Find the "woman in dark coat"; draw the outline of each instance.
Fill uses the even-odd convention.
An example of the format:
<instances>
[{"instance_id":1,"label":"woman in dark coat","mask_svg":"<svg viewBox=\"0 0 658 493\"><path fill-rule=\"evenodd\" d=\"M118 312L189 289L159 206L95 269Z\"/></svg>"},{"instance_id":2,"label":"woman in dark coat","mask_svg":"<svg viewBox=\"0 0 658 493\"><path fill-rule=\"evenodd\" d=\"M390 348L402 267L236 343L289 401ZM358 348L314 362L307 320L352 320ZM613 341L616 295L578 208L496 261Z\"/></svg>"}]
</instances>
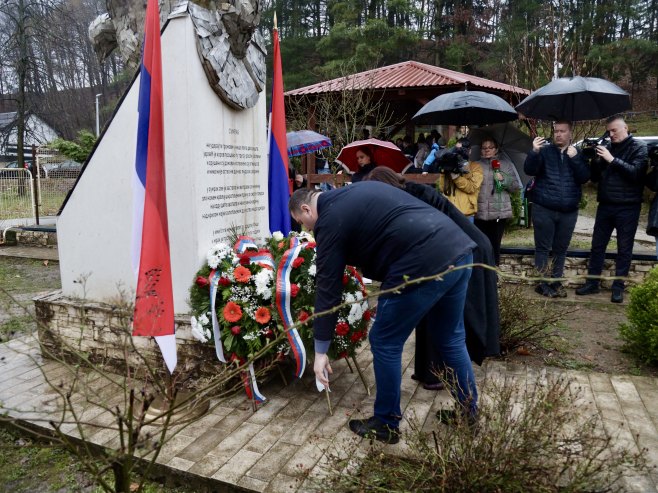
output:
<instances>
[{"instance_id":1,"label":"woman in dark coat","mask_svg":"<svg viewBox=\"0 0 658 493\"><path fill-rule=\"evenodd\" d=\"M485 357L498 355L500 351L499 339L500 327L496 271L485 268L473 268L469 283L464 314L467 349L472 360L480 366ZM473 252L473 262L495 267L495 261L491 244L488 238L442 195L431 186L409 181L386 166L379 166L371 171L365 179L379 181L401 188L417 198L441 211L454 221L478 246ZM441 369L441 358L438 352L432 347L428 330L423 319L416 328L415 379L423 383L424 388L431 390L438 390L442 388L435 372Z\"/></svg>"}]
</instances>

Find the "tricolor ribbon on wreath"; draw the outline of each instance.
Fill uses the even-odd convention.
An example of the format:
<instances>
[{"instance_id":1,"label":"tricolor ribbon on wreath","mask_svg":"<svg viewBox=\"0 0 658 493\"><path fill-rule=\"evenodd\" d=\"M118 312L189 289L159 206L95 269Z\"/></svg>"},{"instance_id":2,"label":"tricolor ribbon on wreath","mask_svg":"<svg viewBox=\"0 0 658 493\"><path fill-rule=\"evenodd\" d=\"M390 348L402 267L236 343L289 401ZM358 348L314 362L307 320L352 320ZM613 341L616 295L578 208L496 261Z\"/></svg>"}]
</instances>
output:
<instances>
[{"instance_id":1,"label":"tricolor ribbon on wreath","mask_svg":"<svg viewBox=\"0 0 658 493\"><path fill-rule=\"evenodd\" d=\"M239 236L234 246L234 251L238 254L245 256L249 259L250 263L259 265L265 269L274 270L274 260L271 254L266 251L260 251L253 238L246 236ZM218 270L212 270L209 275L210 287L210 298L213 335L215 342L215 350L219 361L223 363L227 362L225 357L221 340L221 331L217 317L216 310L216 300L219 283L222 276L222 272ZM261 394L258 388L253 363L249 363L249 376L243 374L243 383L248 397L256 401L256 403L263 403L267 398ZM304 348L298 333L295 345L300 346ZM297 358L298 351L291 341L292 349ZM290 284L288 281L288 299L289 297ZM305 364L305 352L304 354L304 366ZM248 384L250 379L251 385Z\"/></svg>"},{"instance_id":2,"label":"tricolor ribbon on wreath","mask_svg":"<svg viewBox=\"0 0 658 493\"><path fill-rule=\"evenodd\" d=\"M291 292L290 275L293 268L293 263L303 249L308 248L313 248L312 244L308 243L302 243L296 238L291 238L291 248L284 253L277 269L276 284L276 306L280 316L297 365L296 370L296 375L299 379L303 374L306 364L306 354L304 345L300 335L296 328L290 328L294 322L291 310Z\"/></svg>"}]
</instances>

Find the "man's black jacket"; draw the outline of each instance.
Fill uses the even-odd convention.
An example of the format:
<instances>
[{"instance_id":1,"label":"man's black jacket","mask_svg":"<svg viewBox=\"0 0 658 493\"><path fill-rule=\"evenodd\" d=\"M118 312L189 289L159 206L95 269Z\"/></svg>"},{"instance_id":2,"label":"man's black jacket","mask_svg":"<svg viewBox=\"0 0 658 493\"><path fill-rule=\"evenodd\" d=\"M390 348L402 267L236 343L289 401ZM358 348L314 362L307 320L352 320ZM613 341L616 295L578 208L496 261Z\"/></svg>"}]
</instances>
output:
<instances>
[{"instance_id":1,"label":"man's black jacket","mask_svg":"<svg viewBox=\"0 0 658 493\"><path fill-rule=\"evenodd\" d=\"M618 144L611 144L610 151L615 159L610 163L600 160L595 160L591 167L591 180L598 183L597 201L601 203L622 205L627 204L637 204L642 203L644 183L647 165L647 149L646 144L630 136Z\"/></svg>"},{"instance_id":2,"label":"man's black jacket","mask_svg":"<svg viewBox=\"0 0 658 493\"><path fill-rule=\"evenodd\" d=\"M361 268L365 276L382 282L382 289L388 289L403 284L406 280L439 274L477 246L447 215L401 190L380 182L365 181L320 194L317 205L318 217L314 230L317 247L316 299L315 306L316 313L332 308L340 303L343 289L342 280L345 266L350 265ZM337 318L337 313L316 319L314 326L314 338L319 341L328 341L332 339Z\"/></svg>"},{"instance_id":3,"label":"man's black jacket","mask_svg":"<svg viewBox=\"0 0 658 493\"><path fill-rule=\"evenodd\" d=\"M552 144L540 148L539 152L530 151L527 155L524 165L524 173L535 177L535 185L532 192L532 202L554 211L563 212L570 212L578 209L581 196L581 185L587 182L590 177L590 172L580 152L572 158Z\"/></svg>"}]
</instances>

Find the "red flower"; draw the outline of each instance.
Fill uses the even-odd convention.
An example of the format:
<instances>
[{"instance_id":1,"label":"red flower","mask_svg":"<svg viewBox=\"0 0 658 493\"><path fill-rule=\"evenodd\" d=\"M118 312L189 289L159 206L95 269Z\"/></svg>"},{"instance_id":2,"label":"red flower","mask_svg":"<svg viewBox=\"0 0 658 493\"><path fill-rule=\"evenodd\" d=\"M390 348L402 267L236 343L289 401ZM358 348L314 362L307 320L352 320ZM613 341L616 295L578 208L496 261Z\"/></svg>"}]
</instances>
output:
<instances>
[{"instance_id":1,"label":"red flower","mask_svg":"<svg viewBox=\"0 0 658 493\"><path fill-rule=\"evenodd\" d=\"M298 257L293 261L292 266L293 268L297 268L301 266L305 261L306 260L302 257Z\"/></svg>"},{"instance_id":2,"label":"red flower","mask_svg":"<svg viewBox=\"0 0 658 493\"><path fill-rule=\"evenodd\" d=\"M251 272L246 267L242 266L238 266L234 271L234 275L237 282L245 283L248 282L251 276Z\"/></svg>"},{"instance_id":3,"label":"red flower","mask_svg":"<svg viewBox=\"0 0 658 493\"><path fill-rule=\"evenodd\" d=\"M345 274L344 274L342 279L342 283L343 285L347 285L349 281L349 277Z\"/></svg>"},{"instance_id":4,"label":"red flower","mask_svg":"<svg viewBox=\"0 0 658 493\"><path fill-rule=\"evenodd\" d=\"M356 343L360 341L365 338L365 332L356 332L350 337L350 341L353 343Z\"/></svg>"},{"instance_id":5,"label":"red flower","mask_svg":"<svg viewBox=\"0 0 658 493\"><path fill-rule=\"evenodd\" d=\"M237 304L233 302L228 302L223 310L223 315L225 320L231 323L236 322L242 317L242 312L241 307Z\"/></svg>"},{"instance_id":6,"label":"red flower","mask_svg":"<svg viewBox=\"0 0 658 493\"><path fill-rule=\"evenodd\" d=\"M344 336L348 334L350 329L349 325L345 322L339 322L336 326L336 334L340 336Z\"/></svg>"},{"instance_id":7,"label":"red flower","mask_svg":"<svg viewBox=\"0 0 658 493\"><path fill-rule=\"evenodd\" d=\"M307 246L309 247L307 248L316 248L316 242L308 242Z\"/></svg>"},{"instance_id":8,"label":"red flower","mask_svg":"<svg viewBox=\"0 0 658 493\"><path fill-rule=\"evenodd\" d=\"M231 327L231 329L230 330L232 334L236 336L240 334L241 333L241 329L240 326L236 326L238 325Z\"/></svg>"},{"instance_id":9,"label":"red flower","mask_svg":"<svg viewBox=\"0 0 658 493\"><path fill-rule=\"evenodd\" d=\"M267 308L263 307L259 307L256 311L255 315L255 319L258 323L262 325L266 324L270 321L271 317L270 311Z\"/></svg>"},{"instance_id":10,"label":"red flower","mask_svg":"<svg viewBox=\"0 0 658 493\"><path fill-rule=\"evenodd\" d=\"M365 310L363 313L363 320L368 321L371 319L371 313L369 310Z\"/></svg>"},{"instance_id":11,"label":"red flower","mask_svg":"<svg viewBox=\"0 0 658 493\"><path fill-rule=\"evenodd\" d=\"M244 266L248 266L250 263L250 257L247 255L242 255L239 257L239 261L240 265Z\"/></svg>"},{"instance_id":12,"label":"red flower","mask_svg":"<svg viewBox=\"0 0 658 493\"><path fill-rule=\"evenodd\" d=\"M264 334L267 339L274 339L275 336L273 331L271 329L267 329Z\"/></svg>"},{"instance_id":13,"label":"red flower","mask_svg":"<svg viewBox=\"0 0 658 493\"><path fill-rule=\"evenodd\" d=\"M284 247L284 242L282 241L278 243L278 248L280 249Z\"/></svg>"},{"instance_id":14,"label":"red flower","mask_svg":"<svg viewBox=\"0 0 658 493\"><path fill-rule=\"evenodd\" d=\"M208 279L207 278L202 276L198 276L195 281L196 285L201 288L207 287L209 284L210 283Z\"/></svg>"},{"instance_id":15,"label":"red flower","mask_svg":"<svg viewBox=\"0 0 658 493\"><path fill-rule=\"evenodd\" d=\"M290 289L291 295L293 298L296 297L300 289L298 285L293 283L292 282Z\"/></svg>"},{"instance_id":16,"label":"red flower","mask_svg":"<svg viewBox=\"0 0 658 493\"><path fill-rule=\"evenodd\" d=\"M220 277L219 282L220 285L226 287L230 286L231 282L228 278L224 277Z\"/></svg>"},{"instance_id":17,"label":"red flower","mask_svg":"<svg viewBox=\"0 0 658 493\"><path fill-rule=\"evenodd\" d=\"M348 358L348 353L347 351L343 351L338 355L338 359Z\"/></svg>"},{"instance_id":18,"label":"red flower","mask_svg":"<svg viewBox=\"0 0 658 493\"><path fill-rule=\"evenodd\" d=\"M302 310L299 314L298 319L301 323L302 322L306 321L309 317L310 316L307 312Z\"/></svg>"}]
</instances>

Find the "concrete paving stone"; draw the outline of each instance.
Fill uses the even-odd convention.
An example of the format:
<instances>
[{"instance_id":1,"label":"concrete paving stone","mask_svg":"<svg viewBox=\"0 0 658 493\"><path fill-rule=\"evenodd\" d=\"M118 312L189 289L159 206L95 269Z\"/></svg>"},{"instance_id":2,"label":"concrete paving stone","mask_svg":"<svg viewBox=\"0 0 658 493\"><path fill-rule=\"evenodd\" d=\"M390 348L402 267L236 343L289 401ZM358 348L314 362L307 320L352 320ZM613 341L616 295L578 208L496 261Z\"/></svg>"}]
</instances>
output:
<instances>
[{"instance_id":1,"label":"concrete paving stone","mask_svg":"<svg viewBox=\"0 0 658 493\"><path fill-rule=\"evenodd\" d=\"M654 483L649 478L641 476L633 476L629 477L625 477L622 479L622 483L624 486L624 491L630 493L656 493L656 487Z\"/></svg>"},{"instance_id":2,"label":"concrete paving stone","mask_svg":"<svg viewBox=\"0 0 658 493\"><path fill-rule=\"evenodd\" d=\"M247 476L241 477L237 483L238 486L247 489L245 490L261 493L265 491L269 483Z\"/></svg>"},{"instance_id":3,"label":"concrete paving stone","mask_svg":"<svg viewBox=\"0 0 658 493\"><path fill-rule=\"evenodd\" d=\"M230 407L215 403L212 400L209 407L209 414L215 415L223 418L229 414L235 411L235 408Z\"/></svg>"},{"instance_id":4,"label":"concrete paving stone","mask_svg":"<svg viewBox=\"0 0 658 493\"><path fill-rule=\"evenodd\" d=\"M226 458L220 457L211 454L207 454L198 461L194 461L194 465L188 469L188 472L198 475L202 477L211 477L214 473L218 471L220 467L226 463Z\"/></svg>"},{"instance_id":5,"label":"concrete paving stone","mask_svg":"<svg viewBox=\"0 0 658 493\"><path fill-rule=\"evenodd\" d=\"M184 435L195 437L203 436L203 434L214 427L223 417L215 414L207 414L185 426L181 429L180 433Z\"/></svg>"},{"instance_id":6,"label":"concrete paving stone","mask_svg":"<svg viewBox=\"0 0 658 493\"><path fill-rule=\"evenodd\" d=\"M275 416L285 407L289 404L290 400L289 398L281 397L277 395L270 396L267 402L263 405L259 407L258 411L248 418L247 421L256 424L265 425L272 421Z\"/></svg>"},{"instance_id":7,"label":"concrete paving stone","mask_svg":"<svg viewBox=\"0 0 658 493\"><path fill-rule=\"evenodd\" d=\"M403 410L403 418L400 424L400 431L404 433L409 433L413 428L421 430L425 422L429 419L437 420L435 419L434 414L430 414L431 403L427 402L412 402Z\"/></svg>"},{"instance_id":8,"label":"concrete paving stone","mask_svg":"<svg viewBox=\"0 0 658 493\"><path fill-rule=\"evenodd\" d=\"M297 445L299 446L305 442L311 434L316 433L317 429L320 424L329 414L328 411L326 413L308 412L305 413L291 425L290 429L284 434L280 440L282 442Z\"/></svg>"},{"instance_id":9,"label":"concrete paving stone","mask_svg":"<svg viewBox=\"0 0 658 493\"><path fill-rule=\"evenodd\" d=\"M335 407L333 410L333 415L327 415L319 424L316 430L319 436L326 437L328 438L334 436L338 431L347 426L347 422L350 420L353 413L352 409L341 407Z\"/></svg>"},{"instance_id":10,"label":"concrete paving stone","mask_svg":"<svg viewBox=\"0 0 658 493\"><path fill-rule=\"evenodd\" d=\"M213 428L230 432L236 428L252 416L253 416L254 412L251 407L247 408L237 408L232 411L221 420L214 425Z\"/></svg>"},{"instance_id":11,"label":"concrete paving stone","mask_svg":"<svg viewBox=\"0 0 658 493\"><path fill-rule=\"evenodd\" d=\"M602 418L602 424L606 433L616 445L623 446L633 446L637 450L637 444L634 436L629 427L627 422L622 420L617 420Z\"/></svg>"},{"instance_id":12,"label":"concrete paving stone","mask_svg":"<svg viewBox=\"0 0 658 493\"><path fill-rule=\"evenodd\" d=\"M257 453L246 450L239 450L216 472L210 478L220 480L232 484L236 484L241 477L258 461L262 458L262 454Z\"/></svg>"},{"instance_id":13,"label":"concrete paving stone","mask_svg":"<svg viewBox=\"0 0 658 493\"><path fill-rule=\"evenodd\" d=\"M282 473L278 473L270 483L269 483L263 493L293 493L297 491L300 484L299 478L292 477Z\"/></svg>"},{"instance_id":14,"label":"concrete paving stone","mask_svg":"<svg viewBox=\"0 0 658 493\"><path fill-rule=\"evenodd\" d=\"M167 436L166 434L164 444L156 461L162 464L166 464L188 446L197 439L194 437L188 436L177 434L179 435Z\"/></svg>"},{"instance_id":15,"label":"concrete paving stone","mask_svg":"<svg viewBox=\"0 0 658 493\"><path fill-rule=\"evenodd\" d=\"M256 434L262 430L263 426L244 422L223 440L211 451L209 453L219 458L223 458L227 461L249 442Z\"/></svg>"},{"instance_id":16,"label":"concrete paving stone","mask_svg":"<svg viewBox=\"0 0 658 493\"><path fill-rule=\"evenodd\" d=\"M178 457L194 462L198 461L216 448L218 444L222 442L225 438L229 436L232 430L226 429L219 429L213 428L207 430L201 435L196 437L195 441L193 442L177 454Z\"/></svg>"},{"instance_id":17,"label":"concrete paving stone","mask_svg":"<svg viewBox=\"0 0 658 493\"><path fill-rule=\"evenodd\" d=\"M277 419L267 425L246 444L245 448L254 452L264 454L291 428L294 422L291 420L279 420Z\"/></svg>"},{"instance_id":18,"label":"concrete paving stone","mask_svg":"<svg viewBox=\"0 0 658 493\"><path fill-rule=\"evenodd\" d=\"M305 397L299 396L295 399L291 399L288 403L277 415L277 419L297 419L304 414L304 413L311 405L319 394L316 390L316 394L310 399Z\"/></svg>"},{"instance_id":19,"label":"concrete paving stone","mask_svg":"<svg viewBox=\"0 0 658 493\"><path fill-rule=\"evenodd\" d=\"M296 398L306 393L307 386L303 379L296 378L292 378L288 385L281 390L278 395L279 397L288 398Z\"/></svg>"},{"instance_id":20,"label":"concrete paving stone","mask_svg":"<svg viewBox=\"0 0 658 493\"><path fill-rule=\"evenodd\" d=\"M313 468L330 444L328 440L311 439L299 447L296 452L281 469L281 472L290 477L298 477L307 473Z\"/></svg>"},{"instance_id":21,"label":"concrete paving stone","mask_svg":"<svg viewBox=\"0 0 658 493\"><path fill-rule=\"evenodd\" d=\"M611 382L620 402L637 402L642 400L633 382L629 377L615 375L611 377Z\"/></svg>"},{"instance_id":22,"label":"concrete paving stone","mask_svg":"<svg viewBox=\"0 0 658 493\"><path fill-rule=\"evenodd\" d=\"M623 420L623 415L620 404L617 398L617 395L613 393L603 392L595 392L595 398L596 404L604 419L615 419L621 421Z\"/></svg>"},{"instance_id":23,"label":"concrete paving stone","mask_svg":"<svg viewBox=\"0 0 658 493\"><path fill-rule=\"evenodd\" d=\"M167 464L168 467L179 470L184 471L188 471L195 463L192 461L181 458L176 456L171 459Z\"/></svg>"},{"instance_id":24,"label":"concrete paving stone","mask_svg":"<svg viewBox=\"0 0 658 493\"><path fill-rule=\"evenodd\" d=\"M285 465L299 448L295 445L278 442L267 452L247 471L246 475L253 478L266 482L271 481L274 477Z\"/></svg>"}]
</instances>

